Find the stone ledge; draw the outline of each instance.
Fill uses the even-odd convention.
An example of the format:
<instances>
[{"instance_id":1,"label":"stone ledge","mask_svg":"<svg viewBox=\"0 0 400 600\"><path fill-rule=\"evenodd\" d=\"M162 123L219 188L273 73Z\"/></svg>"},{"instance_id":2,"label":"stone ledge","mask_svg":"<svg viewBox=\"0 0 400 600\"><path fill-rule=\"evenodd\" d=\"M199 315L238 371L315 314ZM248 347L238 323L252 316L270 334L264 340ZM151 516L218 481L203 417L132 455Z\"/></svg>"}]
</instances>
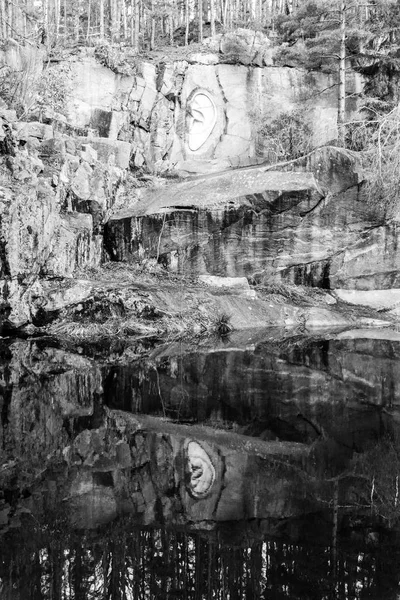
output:
<instances>
[{"instance_id":1,"label":"stone ledge","mask_svg":"<svg viewBox=\"0 0 400 600\"><path fill-rule=\"evenodd\" d=\"M231 206L245 204L250 205L247 198L251 195L262 194L270 191L280 195L284 192L293 192L308 191L321 197L319 187L312 173L296 172L282 172L268 170L264 167L253 167L224 172L192 179L177 184L155 189L147 189L143 191L141 200L133 206L112 216L111 220L118 220L122 218L153 215L180 208L211 209L223 209L227 204Z\"/></svg>"},{"instance_id":2,"label":"stone ledge","mask_svg":"<svg viewBox=\"0 0 400 600\"><path fill-rule=\"evenodd\" d=\"M351 304L366 306L379 310L390 310L400 305L400 289L367 290L357 290L337 289L333 291L337 298Z\"/></svg>"}]
</instances>

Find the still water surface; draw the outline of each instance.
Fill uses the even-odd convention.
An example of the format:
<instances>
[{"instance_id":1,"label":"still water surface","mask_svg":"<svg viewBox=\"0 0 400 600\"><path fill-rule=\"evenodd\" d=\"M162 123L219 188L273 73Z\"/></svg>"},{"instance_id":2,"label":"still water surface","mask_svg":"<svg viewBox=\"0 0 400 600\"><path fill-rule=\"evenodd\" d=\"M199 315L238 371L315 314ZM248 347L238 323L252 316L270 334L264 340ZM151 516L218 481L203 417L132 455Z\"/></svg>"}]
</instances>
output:
<instances>
[{"instance_id":1,"label":"still water surface","mask_svg":"<svg viewBox=\"0 0 400 600\"><path fill-rule=\"evenodd\" d=\"M0 545L0 598L21 599L147 598L396 599L400 596L400 538L398 534L400 449L398 442L400 390L400 336L394 332L369 330L320 336L283 338L271 331L239 334L192 349L181 342L149 348L145 359L136 359L133 349L122 349L112 359L68 351L57 342L5 340L0 344L1 436Z\"/></svg>"}]
</instances>

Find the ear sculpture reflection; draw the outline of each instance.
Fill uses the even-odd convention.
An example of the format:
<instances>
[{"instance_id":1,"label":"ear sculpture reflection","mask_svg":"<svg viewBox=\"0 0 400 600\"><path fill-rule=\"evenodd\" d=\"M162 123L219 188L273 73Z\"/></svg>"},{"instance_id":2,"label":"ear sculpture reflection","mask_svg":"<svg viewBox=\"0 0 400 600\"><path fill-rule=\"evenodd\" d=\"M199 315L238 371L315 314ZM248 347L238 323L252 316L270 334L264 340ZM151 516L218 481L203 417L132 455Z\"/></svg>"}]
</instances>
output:
<instances>
[{"instance_id":1,"label":"ear sculpture reflection","mask_svg":"<svg viewBox=\"0 0 400 600\"><path fill-rule=\"evenodd\" d=\"M187 134L188 146L191 151L197 151L206 141L210 136L213 130L217 120L217 111L215 103L209 94L204 91L199 91L189 100L188 105Z\"/></svg>"},{"instance_id":2,"label":"ear sculpture reflection","mask_svg":"<svg viewBox=\"0 0 400 600\"><path fill-rule=\"evenodd\" d=\"M203 498L207 496L215 480L216 475L214 467L208 454L200 444L194 441L190 441L186 447L186 464L188 479L188 485L190 493L197 499Z\"/></svg>"}]
</instances>

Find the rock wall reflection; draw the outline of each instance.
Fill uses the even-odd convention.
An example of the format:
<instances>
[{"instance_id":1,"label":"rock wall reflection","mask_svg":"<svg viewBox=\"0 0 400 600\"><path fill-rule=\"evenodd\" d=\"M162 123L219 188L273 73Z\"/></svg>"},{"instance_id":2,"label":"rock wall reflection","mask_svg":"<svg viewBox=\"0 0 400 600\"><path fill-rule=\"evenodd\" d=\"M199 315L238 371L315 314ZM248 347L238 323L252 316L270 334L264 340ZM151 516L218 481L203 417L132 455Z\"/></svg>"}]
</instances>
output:
<instances>
[{"instance_id":1,"label":"rock wall reflection","mask_svg":"<svg viewBox=\"0 0 400 600\"><path fill-rule=\"evenodd\" d=\"M353 339L310 340L298 339L285 344L262 341L249 349L229 347L194 353L178 345L166 348L151 361L133 368L129 366L113 367L105 374L104 383L106 401L110 406L130 411L164 416L182 422L202 422L219 427L229 427L241 433L269 440L273 439L309 443L322 436L331 437L349 449L360 451L383 434L387 423L386 415L397 411L400 394L400 344L389 340Z\"/></svg>"},{"instance_id":2,"label":"rock wall reflection","mask_svg":"<svg viewBox=\"0 0 400 600\"><path fill-rule=\"evenodd\" d=\"M400 450L396 421L398 415L400 343L388 340L331 338L327 340L299 338L279 341L267 336L241 344L234 337L195 354L180 344L156 349L147 360L113 366L48 344L44 341L4 341L0 346L1 442L0 485L0 596L13 599L54 598L209 598L396 598L398 593L399 544L396 535L400 521L398 490Z\"/></svg>"},{"instance_id":3,"label":"rock wall reflection","mask_svg":"<svg viewBox=\"0 0 400 600\"><path fill-rule=\"evenodd\" d=\"M220 522L291 517L320 509L321 505L313 496L317 487L320 495L329 494L330 486L325 490L322 483L311 480L304 465L309 460L309 450L301 445L271 442L249 441L246 437L231 433L217 433L205 427L187 427L164 422L155 418L135 418L120 412L107 412L106 425L100 429L84 430L64 449L63 457L68 467L68 477L63 480L64 505L68 507L73 527L95 528L114 519L118 515L132 515L138 525L153 526L157 524L171 526L188 525L195 528L214 529Z\"/></svg>"}]
</instances>

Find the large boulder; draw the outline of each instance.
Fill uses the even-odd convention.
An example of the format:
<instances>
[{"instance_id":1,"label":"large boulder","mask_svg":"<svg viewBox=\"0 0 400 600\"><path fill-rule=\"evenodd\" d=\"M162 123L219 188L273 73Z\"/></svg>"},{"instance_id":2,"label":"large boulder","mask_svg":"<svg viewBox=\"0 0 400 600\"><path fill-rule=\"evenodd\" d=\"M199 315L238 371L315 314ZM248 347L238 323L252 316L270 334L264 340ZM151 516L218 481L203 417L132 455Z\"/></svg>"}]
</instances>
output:
<instances>
[{"instance_id":1,"label":"large boulder","mask_svg":"<svg viewBox=\"0 0 400 600\"><path fill-rule=\"evenodd\" d=\"M234 64L252 65L260 67L268 65L272 65L272 59L271 42L262 32L239 28L234 31L227 32L205 40L204 44L209 47L212 51L219 53L221 62L226 62Z\"/></svg>"},{"instance_id":2,"label":"large boulder","mask_svg":"<svg viewBox=\"0 0 400 600\"><path fill-rule=\"evenodd\" d=\"M139 201L112 216L106 226L105 241L108 252L113 260L136 261L146 257L155 257L174 271L234 277L246 276L252 280L278 281L284 279L299 284L306 284L328 288L339 287L339 274L343 274L342 279L351 277L347 259L345 269L340 261L341 253L348 252L372 227L360 189L363 178L356 156L352 153L335 148L323 148L303 159L281 166L279 170L264 166L239 169L189 180L157 189L144 191ZM346 287L341 279L340 287Z\"/></svg>"},{"instance_id":3,"label":"large boulder","mask_svg":"<svg viewBox=\"0 0 400 600\"><path fill-rule=\"evenodd\" d=\"M308 214L319 205L322 195L312 173L268 171L264 168L253 168L217 174L158 189L145 191L138 203L113 215L107 224L105 234L106 246L113 260L137 261L145 257L157 257L174 270L203 274L231 276L250 275L276 259L274 238L281 238L287 228L291 229L301 222L303 213ZM283 223L282 214L292 211L286 225L280 230L279 223Z\"/></svg>"}]
</instances>

